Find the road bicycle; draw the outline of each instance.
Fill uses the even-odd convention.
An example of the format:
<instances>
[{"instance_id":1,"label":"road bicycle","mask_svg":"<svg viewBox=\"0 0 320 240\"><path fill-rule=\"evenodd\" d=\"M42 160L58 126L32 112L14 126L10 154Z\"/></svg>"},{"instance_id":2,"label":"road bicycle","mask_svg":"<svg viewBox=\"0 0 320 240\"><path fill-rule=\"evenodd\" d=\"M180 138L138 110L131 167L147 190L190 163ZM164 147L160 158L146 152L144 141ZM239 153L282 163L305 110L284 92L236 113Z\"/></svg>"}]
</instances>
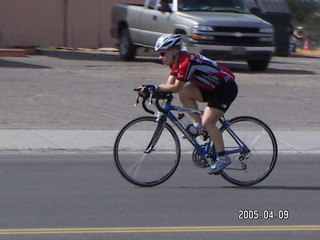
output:
<instances>
[{"instance_id":1,"label":"road bicycle","mask_svg":"<svg viewBox=\"0 0 320 240\"><path fill-rule=\"evenodd\" d=\"M200 136L194 135L188 131L188 126L182 125L181 114L187 113L198 114L203 114L203 111L190 109L178 106L172 105L173 96L172 93L162 92L150 92L148 96L138 94L136 104L137 105L141 96L142 100L142 106L145 111L154 116L145 116L136 118L125 125L119 133L114 144L114 158L117 168L122 176L131 183L143 187L150 187L158 185L166 181L173 175L179 164L181 155L181 147L179 138L176 132L177 129L181 131L183 138L187 139L193 146L192 159L196 166L202 168L208 168L214 164L216 157L216 153L208 135L204 131ZM278 152L277 141L271 129L262 121L254 117L248 116L240 116L228 120L223 116L219 121L221 125L220 128L224 140L226 153L232 161L230 165L225 168L219 173L224 179L233 184L241 186L248 186L256 184L262 181L270 174L274 167L277 159ZM153 109L153 105L158 111L157 115ZM176 115L172 112L179 112ZM171 120L172 125L167 120Z\"/></svg>"}]
</instances>

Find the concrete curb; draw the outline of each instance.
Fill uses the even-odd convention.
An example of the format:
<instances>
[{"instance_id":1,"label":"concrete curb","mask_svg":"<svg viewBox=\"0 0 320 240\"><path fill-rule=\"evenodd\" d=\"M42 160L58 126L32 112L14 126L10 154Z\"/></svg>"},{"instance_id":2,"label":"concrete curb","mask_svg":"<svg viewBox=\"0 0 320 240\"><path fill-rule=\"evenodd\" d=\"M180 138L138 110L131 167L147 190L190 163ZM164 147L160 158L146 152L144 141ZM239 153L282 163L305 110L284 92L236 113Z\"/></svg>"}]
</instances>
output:
<instances>
[{"instance_id":1,"label":"concrete curb","mask_svg":"<svg viewBox=\"0 0 320 240\"><path fill-rule=\"evenodd\" d=\"M113 145L119 130L35 130L20 129L22 130L0 130L0 151L4 152L5 151L104 151L109 152L113 150ZM320 153L320 131L276 131L275 133L277 140L280 153ZM181 138L182 151L193 151L192 147L189 142ZM132 145L135 144L133 140Z\"/></svg>"},{"instance_id":2,"label":"concrete curb","mask_svg":"<svg viewBox=\"0 0 320 240\"><path fill-rule=\"evenodd\" d=\"M0 57L26 57L28 55L34 55L38 53L39 52L35 49L31 48L24 49L18 48L4 48L0 49Z\"/></svg>"},{"instance_id":3,"label":"concrete curb","mask_svg":"<svg viewBox=\"0 0 320 240\"><path fill-rule=\"evenodd\" d=\"M0 57L23 57L27 56L27 51L26 51L23 49L0 49Z\"/></svg>"}]
</instances>

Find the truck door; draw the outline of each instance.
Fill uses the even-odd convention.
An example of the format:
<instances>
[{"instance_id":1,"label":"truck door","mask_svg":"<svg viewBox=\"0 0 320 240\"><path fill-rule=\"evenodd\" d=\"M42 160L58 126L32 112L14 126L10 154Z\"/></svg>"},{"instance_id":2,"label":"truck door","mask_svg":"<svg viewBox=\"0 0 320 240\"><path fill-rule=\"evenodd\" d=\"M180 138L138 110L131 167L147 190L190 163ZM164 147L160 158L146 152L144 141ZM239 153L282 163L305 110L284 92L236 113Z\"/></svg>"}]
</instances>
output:
<instances>
[{"instance_id":1,"label":"truck door","mask_svg":"<svg viewBox=\"0 0 320 240\"><path fill-rule=\"evenodd\" d=\"M157 25L156 16L158 11L156 9L158 0L146 0L146 4L141 16L140 21L140 35L139 37L141 44L148 46L152 46L152 44L155 40L154 39L156 38L155 33Z\"/></svg>"},{"instance_id":2,"label":"truck door","mask_svg":"<svg viewBox=\"0 0 320 240\"><path fill-rule=\"evenodd\" d=\"M158 36L156 37L159 37L165 33L174 33L174 27L173 20L172 18L174 14L172 12L164 11L159 11L159 9L156 17L157 25L157 30ZM172 0L160 0L160 2L163 1L165 1L170 7L172 11Z\"/></svg>"},{"instance_id":3,"label":"truck door","mask_svg":"<svg viewBox=\"0 0 320 240\"><path fill-rule=\"evenodd\" d=\"M162 23L164 16L170 13L164 13L157 10L159 1L162 1L160 0L147 0L147 3L143 11L140 21L140 35L141 43L144 45L153 47L158 37L162 35L164 33L159 29L163 29Z\"/></svg>"}]
</instances>

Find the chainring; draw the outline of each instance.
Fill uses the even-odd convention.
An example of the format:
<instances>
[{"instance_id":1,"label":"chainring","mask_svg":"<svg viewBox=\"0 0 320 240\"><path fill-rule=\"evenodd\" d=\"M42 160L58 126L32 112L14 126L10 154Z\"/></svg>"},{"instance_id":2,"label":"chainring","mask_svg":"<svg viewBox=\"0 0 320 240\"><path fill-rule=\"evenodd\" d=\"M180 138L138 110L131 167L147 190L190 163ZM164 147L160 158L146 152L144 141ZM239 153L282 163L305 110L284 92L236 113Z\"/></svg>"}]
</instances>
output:
<instances>
[{"instance_id":1,"label":"chainring","mask_svg":"<svg viewBox=\"0 0 320 240\"><path fill-rule=\"evenodd\" d=\"M192 154L192 159L195 165L200 168L205 168L209 167L209 165L207 161L205 156L200 156L197 150L195 149Z\"/></svg>"}]
</instances>

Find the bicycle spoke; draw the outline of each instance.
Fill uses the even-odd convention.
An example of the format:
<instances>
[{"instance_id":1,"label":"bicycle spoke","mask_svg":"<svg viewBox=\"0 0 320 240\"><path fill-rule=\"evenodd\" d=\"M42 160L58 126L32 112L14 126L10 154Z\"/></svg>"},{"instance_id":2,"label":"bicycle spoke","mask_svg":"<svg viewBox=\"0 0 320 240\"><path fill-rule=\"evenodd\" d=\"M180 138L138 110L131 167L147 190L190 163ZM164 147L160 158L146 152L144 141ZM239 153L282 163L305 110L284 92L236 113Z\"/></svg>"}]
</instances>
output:
<instances>
[{"instance_id":1,"label":"bicycle spoke","mask_svg":"<svg viewBox=\"0 0 320 240\"><path fill-rule=\"evenodd\" d=\"M137 177L138 173L143 161L144 161L144 159L147 154L143 154L143 155L139 160L134 163L132 167L128 169L128 173L129 173L133 172L132 176L135 178Z\"/></svg>"},{"instance_id":2,"label":"bicycle spoke","mask_svg":"<svg viewBox=\"0 0 320 240\"><path fill-rule=\"evenodd\" d=\"M240 117L230 120L231 128L235 135L241 139L241 141L249 147L250 151L249 153L245 151L240 150L239 153L228 155L232 160L232 162L221 174L224 178L232 183L239 185L252 185L261 181L267 177L273 169L277 156L277 145L274 136L269 128L264 123L257 119L250 117ZM234 136L232 136L222 127L223 137L226 141L225 142L227 151L236 149L238 144L235 141Z\"/></svg>"},{"instance_id":3,"label":"bicycle spoke","mask_svg":"<svg viewBox=\"0 0 320 240\"><path fill-rule=\"evenodd\" d=\"M180 159L180 144L177 136L172 127L166 123L162 126L157 122L155 117L143 117L134 120L127 124L120 132L117 138L114 149L115 162L119 171L125 179L134 184L140 186L155 186L165 181L173 174L177 167Z\"/></svg>"}]
</instances>

